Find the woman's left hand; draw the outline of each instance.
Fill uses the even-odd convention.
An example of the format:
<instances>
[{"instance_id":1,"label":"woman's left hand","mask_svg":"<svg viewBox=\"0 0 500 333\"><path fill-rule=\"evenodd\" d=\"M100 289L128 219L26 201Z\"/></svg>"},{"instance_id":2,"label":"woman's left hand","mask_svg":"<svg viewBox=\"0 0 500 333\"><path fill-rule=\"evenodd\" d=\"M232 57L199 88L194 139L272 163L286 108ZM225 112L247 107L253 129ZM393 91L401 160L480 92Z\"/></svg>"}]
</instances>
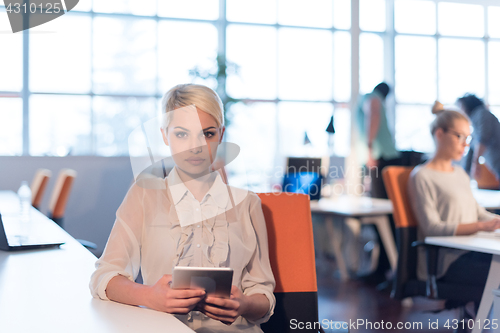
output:
<instances>
[{"instance_id":1,"label":"woman's left hand","mask_svg":"<svg viewBox=\"0 0 500 333\"><path fill-rule=\"evenodd\" d=\"M245 313L247 306L247 302L248 296L244 295L240 289L233 285L231 291L231 295L229 299L212 296L207 296L204 301L199 303L197 309L212 319L218 320L227 325L231 325L237 318Z\"/></svg>"}]
</instances>

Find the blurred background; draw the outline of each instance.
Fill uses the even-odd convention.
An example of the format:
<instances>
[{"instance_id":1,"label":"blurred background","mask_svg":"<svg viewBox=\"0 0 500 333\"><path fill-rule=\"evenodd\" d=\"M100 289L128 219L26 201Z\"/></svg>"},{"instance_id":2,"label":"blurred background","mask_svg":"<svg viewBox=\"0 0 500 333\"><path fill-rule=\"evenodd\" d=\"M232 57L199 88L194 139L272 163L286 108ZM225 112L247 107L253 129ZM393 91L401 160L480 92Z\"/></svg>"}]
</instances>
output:
<instances>
[{"instance_id":1,"label":"blurred background","mask_svg":"<svg viewBox=\"0 0 500 333\"><path fill-rule=\"evenodd\" d=\"M269 191L279 180L274 171L283 166L288 156L332 156L349 159L356 139L351 114L360 95L370 92L377 83L385 81L395 89L387 98L389 123L398 149L429 153L435 148L428 127L432 120L431 107L435 99L450 105L467 91L485 99L494 115L500 116L500 3L492 0L268 0L80 0L75 8L58 19L20 33L11 34L5 7L0 5L0 188L16 190L22 180L30 180L37 168L49 168L55 174L63 167L77 169L78 174L66 214L66 228L73 236L95 241L102 250L114 220L114 214L133 179L129 159L128 134L142 123L158 115L162 94L176 84L191 82L204 84L217 90L226 103L227 130L225 139L241 146L241 156L230 165L231 176L237 181L240 171L250 188L256 191ZM333 115L336 134L332 136L325 130ZM48 204L46 197L41 210Z\"/></svg>"}]
</instances>

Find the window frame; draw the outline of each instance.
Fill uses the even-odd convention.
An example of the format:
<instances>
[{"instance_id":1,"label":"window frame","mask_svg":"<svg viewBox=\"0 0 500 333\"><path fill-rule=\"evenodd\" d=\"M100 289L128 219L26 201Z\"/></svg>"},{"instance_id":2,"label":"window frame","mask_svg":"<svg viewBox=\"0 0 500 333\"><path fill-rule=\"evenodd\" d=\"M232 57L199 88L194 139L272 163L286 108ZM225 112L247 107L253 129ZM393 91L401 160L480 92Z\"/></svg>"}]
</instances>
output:
<instances>
[{"instance_id":1,"label":"window frame","mask_svg":"<svg viewBox=\"0 0 500 333\"><path fill-rule=\"evenodd\" d=\"M488 36L488 6L498 6L498 2L494 0L431 0L436 5L436 31L435 35L402 33L395 31L394 22L394 8L395 0L385 0L386 6L386 28L385 32L366 31L370 33L380 35L384 43L384 80L394 86L395 82L395 36L420 36L431 37L436 40L436 96L440 97L439 88L439 39L444 38L451 38L481 40L485 47L485 89L484 100L488 103L490 90L489 73L489 54L488 49L490 41L500 41L500 38L493 38ZM366 32L359 29L359 0L351 0L351 12L357 10L357 13L351 13L351 28L335 28L335 21L330 28L307 27L291 25L284 25L277 23L270 24L228 21L226 17L226 0L219 0L219 18L215 20L172 18L156 15L137 15L121 13L106 13L94 12L92 7L89 11L72 11L66 15L89 15L92 20L97 17L106 17L139 18L155 20L157 25L162 21L202 22L213 24L218 30L218 53L226 54L226 35L227 27L232 24L281 28L292 28L326 30L332 33L343 31L349 33L351 37L351 51L358 51L357 55L351 54L351 97L349 101L335 101L335 81L332 73L332 99L324 102L332 104L333 108L349 108L354 115L354 109L359 90L359 33ZM443 2L481 5L484 9L485 36L480 37L443 36L439 34L439 20L438 5ZM17 97L23 100L23 114L22 155L29 155L29 116L30 110L29 99L34 93L29 90L29 46L30 30L22 31L23 39L23 80L23 89L19 91L0 91L0 98ZM91 119L94 119L93 100L94 96L111 97L121 97L152 98L161 99L162 94L158 92L158 78L156 82L156 89L154 94L97 94L93 92L94 85L92 72L91 88L89 93L80 94L70 93L35 93L38 94L67 95L83 95L91 97ZM389 124L394 136L396 131L395 110L397 105L417 105L432 106L424 103L406 103L397 101L394 93L387 98ZM261 100L257 99L245 99L250 102L271 102L277 105L281 102L316 102L312 101L280 99L278 94L276 99ZM92 122L90 137L91 143L91 155L96 155L95 135ZM93 73L93 55L91 51L91 69ZM332 68L335 68L335 60L332 55ZM495 104L491 107L500 108L499 104ZM279 76L277 72L277 85L279 85ZM5 13L5 5L0 7ZM93 36L91 32L91 42L93 42ZM279 126L275 130L279 133ZM336 17L332 12L332 18ZM279 87L275 90L279 93ZM355 119L351 116L351 122ZM351 129L355 127L351 123ZM351 130L351 138L354 132Z\"/></svg>"},{"instance_id":2,"label":"window frame","mask_svg":"<svg viewBox=\"0 0 500 333\"><path fill-rule=\"evenodd\" d=\"M479 40L484 44L485 55L484 74L484 85L485 89L484 96L477 96L484 99L485 103L488 105L490 89L489 88L489 60L488 49L490 41L500 41L500 38L493 38L488 36L488 7L491 6L499 7L499 4L493 0L429 0L435 3L436 13L436 32L433 34L424 34L402 33L395 31L394 27L389 33L387 40L389 44L388 48L392 54L392 58L395 60L395 40L396 36L417 36L421 37L434 38L436 45L436 83L435 81L437 99L440 100L440 89L439 64L440 48L439 44L440 39ZM455 36L441 35L439 32L439 20L438 5L443 2L448 3L471 4L483 6L484 18L484 36L480 37ZM425 106L431 109L432 104L422 103L407 103L397 101L395 94L391 94L389 98L391 103L394 107L388 108L392 114L388 115L394 119L392 128L394 137L396 137L396 106ZM396 0L386 0L389 5L388 11L394 23L394 4ZM393 61L392 71L389 71L388 81L397 84L395 77L395 61ZM494 104L493 107L499 107L500 105Z\"/></svg>"}]
</instances>

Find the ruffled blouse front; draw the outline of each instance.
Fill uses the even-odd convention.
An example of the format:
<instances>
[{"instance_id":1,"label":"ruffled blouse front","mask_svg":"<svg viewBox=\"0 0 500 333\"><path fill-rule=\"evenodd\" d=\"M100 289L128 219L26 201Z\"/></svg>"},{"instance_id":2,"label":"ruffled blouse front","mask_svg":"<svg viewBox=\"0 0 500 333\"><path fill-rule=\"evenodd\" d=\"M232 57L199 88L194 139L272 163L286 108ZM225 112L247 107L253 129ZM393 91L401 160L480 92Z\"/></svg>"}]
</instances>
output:
<instances>
[{"instance_id":1,"label":"ruffled blouse front","mask_svg":"<svg viewBox=\"0 0 500 333\"><path fill-rule=\"evenodd\" d=\"M258 324L267 321L273 312L275 301L273 293L275 282L270 266L266 228L260 200L254 193L226 186L217 174L210 189L201 202L196 199L181 181L175 167L165 180L157 180L165 183L164 187L158 186L145 187L134 184L116 213L117 217L104 252L96 264L97 269L93 274L90 285L93 296L106 300L106 286L115 275L122 275L134 281L140 269L145 285L153 285L165 274L171 274L174 266L229 267L233 268L233 284L240 288L246 295L263 294L269 299L270 308L266 316L255 322L250 322L241 317L229 327L219 322L194 312L195 316L176 316L194 330L212 328L216 331L243 329L249 332L261 332Z\"/></svg>"},{"instance_id":2,"label":"ruffled blouse front","mask_svg":"<svg viewBox=\"0 0 500 333\"><path fill-rule=\"evenodd\" d=\"M173 233L179 234L177 244L176 255L173 266L226 267L227 263L229 234L226 213L230 204L226 186L222 181L219 175L215 173L208 176L207 181L213 181L213 184L201 202L196 199L180 179L175 167L167 179L169 190L168 194L173 202L177 219L173 225ZM176 219L173 215L172 220Z\"/></svg>"},{"instance_id":3,"label":"ruffled blouse front","mask_svg":"<svg viewBox=\"0 0 500 333\"><path fill-rule=\"evenodd\" d=\"M218 216L210 218L203 221L198 224L185 227L181 227L177 224L174 228L180 229L172 232L179 233L176 251L176 258L174 261L174 266L181 266L226 267L229 248L228 243L229 238L228 223L222 214Z\"/></svg>"}]
</instances>

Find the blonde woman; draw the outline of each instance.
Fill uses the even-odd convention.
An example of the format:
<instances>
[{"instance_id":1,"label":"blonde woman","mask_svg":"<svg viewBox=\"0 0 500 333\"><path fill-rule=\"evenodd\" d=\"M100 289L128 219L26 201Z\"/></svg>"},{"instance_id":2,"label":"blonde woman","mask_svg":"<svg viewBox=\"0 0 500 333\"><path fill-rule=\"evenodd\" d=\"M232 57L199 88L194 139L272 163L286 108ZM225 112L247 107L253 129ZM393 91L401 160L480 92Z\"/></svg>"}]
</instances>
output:
<instances>
[{"instance_id":1,"label":"blonde woman","mask_svg":"<svg viewBox=\"0 0 500 333\"><path fill-rule=\"evenodd\" d=\"M165 183L163 190L156 185L149 189L134 183L116 213L116 220L103 255L96 263L96 270L91 279L90 288L94 297L134 305L142 305L156 310L174 314L189 327L199 332L218 332L242 330L246 332L262 332L259 324L267 321L273 312L275 301L273 293L275 283L269 260L266 228L260 200L256 194L225 185L219 174L210 170L219 145L222 141L225 131L221 100L213 90L204 86L184 83L173 88L164 95L161 108L166 113L164 126L161 130L164 142L171 150L175 166L166 178L158 180ZM230 300L206 295L203 290L175 290L170 287L172 268L178 266L230 267L234 269L233 284ZM144 284L134 283L140 268ZM237 203L236 209L230 205Z\"/></svg>"},{"instance_id":2,"label":"blonde woman","mask_svg":"<svg viewBox=\"0 0 500 333\"><path fill-rule=\"evenodd\" d=\"M491 231L500 228L500 221L499 216L490 213L478 205L471 190L469 177L463 169L454 163L461 159L470 141L470 125L469 120L463 113L451 110L444 110L443 105L436 102L432 111L437 116L431 126L431 130L436 146L435 154L426 164L416 167L410 176L408 187L409 195L418 223L418 238L422 240L427 236L439 236L470 235L480 231ZM447 249L440 249L439 253L437 277L445 281L481 285L485 284L491 261L491 255L481 253ZM425 253L419 252L418 261L418 275L419 279L425 280L426 274Z\"/></svg>"}]
</instances>

